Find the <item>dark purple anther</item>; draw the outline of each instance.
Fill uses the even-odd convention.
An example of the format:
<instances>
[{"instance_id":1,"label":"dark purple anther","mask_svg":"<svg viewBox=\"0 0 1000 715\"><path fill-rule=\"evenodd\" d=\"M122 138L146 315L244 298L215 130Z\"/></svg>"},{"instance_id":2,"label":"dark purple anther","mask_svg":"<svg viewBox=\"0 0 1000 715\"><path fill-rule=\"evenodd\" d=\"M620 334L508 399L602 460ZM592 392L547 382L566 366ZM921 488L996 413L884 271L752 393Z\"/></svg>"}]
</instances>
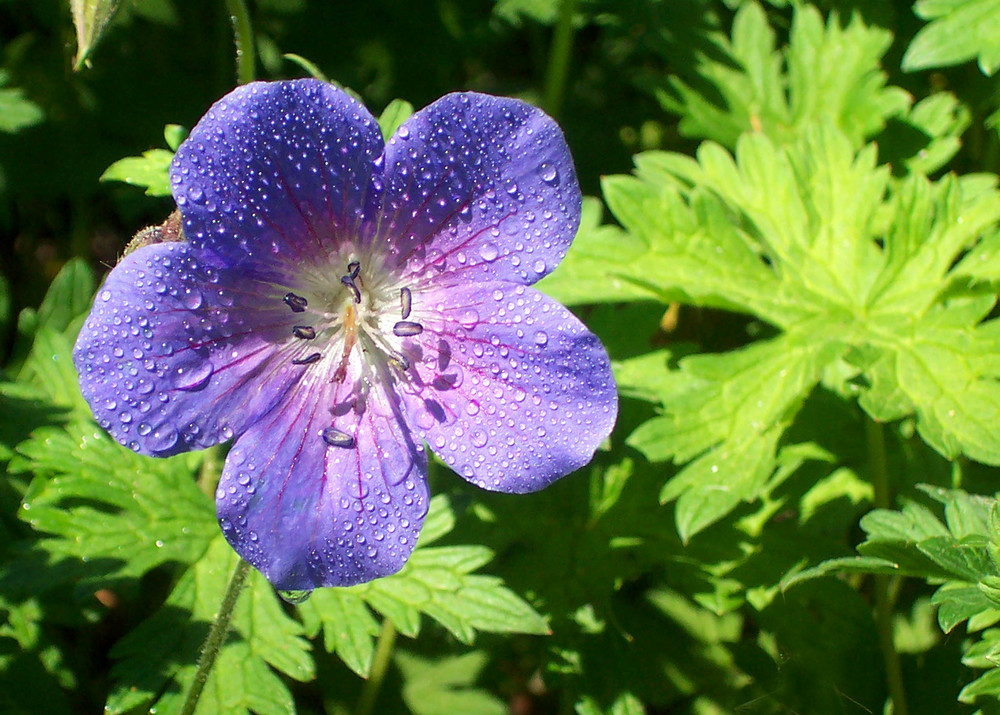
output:
<instances>
[{"instance_id":1,"label":"dark purple anther","mask_svg":"<svg viewBox=\"0 0 1000 715\"><path fill-rule=\"evenodd\" d=\"M357 305L361 303L361 294L359 289L355 284L352 277L349 274L341 277L341 283L352 292L354 301Z\"/></svg>"},{"instance_id":2,"label":"dark purple anther","mask_svg":"<svg viewBox=\"0 0 1000 715\"><path fill-rule=\"evenodd\" d=\"M409 317L411 311L412 301L412 295L410 289L406 287L402 287L400 290L401 314L402 319L405 320Z\"/></svg>"},{"instance_id":3,"label":"dark purple anther","mask_svg":"<svg viewBox=\"0 0 1000 715\"><path fill-rule=\"evenodd\" d=\"M358 277L360 270L360 263L357 261L353 261L348 264L348 275L352 281Z\"/></svg>"},{"instance_id":4,"label":"dark purple anther","mask_svg":"<svg viewBox=\"0 0 1000 715\"><path fill-rule=\"evenodd\" d=\"M355 442L354 438L350 435L346 433L333 428L327 428L321 431L322 438L329 446L333 446L345 448L350 448L354 446Z\"/></svg>"},{"instance_id":5,"label":"dark purple anther","mask_svg":"<svg viewBox=\"0 0 1000 715\"><path fill-rule=\"evenodd\" d=\"M297 313L304 312L309 302L303 297L297 295L289 291L283 298L283 301L287 304L292 311Z\"/></svg>"},{"instance_id":6,"label":"dark purple anther","mask_svg":"<svg viewBox=\"0 0 1000 715\"><path fill-rule=\"evenodd\" d=\"M393 327L393 333L399 337L403 337L416 336L423 332L423 327L420 323L402 320L395 323Z\"/></svg>"},{"instance_id":7,"label":"dark purple anther","mask_svg":"<svg viewBox=\"0 0 1000 715\"><path fill-rule=\"evenodd\" d=\"M314 328L309 326L294 326L292 330L293 335L297 338L311 340L317 336Z\"/></svg>"},{"instance_id":8,"label":"dark purple anther","mask_svg":"<svg viewBox=\"0 0 1000 715\"><path fill-rule=\"evenodd\" d=\"M321 359L321 353L316 352L301 358L294 358L291 362L296 365L305 365L315 363Z\"/></svg>"}]
</instances>

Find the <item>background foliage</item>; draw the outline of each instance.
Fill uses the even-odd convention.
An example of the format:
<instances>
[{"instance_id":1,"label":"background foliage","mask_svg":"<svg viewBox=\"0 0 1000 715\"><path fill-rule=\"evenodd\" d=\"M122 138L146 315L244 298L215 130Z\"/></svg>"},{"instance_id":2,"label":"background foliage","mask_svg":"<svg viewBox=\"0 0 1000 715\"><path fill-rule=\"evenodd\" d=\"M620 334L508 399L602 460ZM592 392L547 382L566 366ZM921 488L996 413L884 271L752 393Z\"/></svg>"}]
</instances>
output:
<instances>
[{"instance_id":1,"label":"background foliage","mask_svg":"<svg viewBox=\"0 0 1000 715\"><path fill-rule=\"evenodd\" d=\"M412 111L457 88L523 97L558 117L574 153L586 198L583 227L566 261L539 286L576 310L609 347L622 397L619 426L593 464L536 495L517 497L481 492L432 465L433 505L417 550L401 574L359 587L321 591L297 606L280 600L261 577L251 576L198 713L667 713L876 713L1000 712L1000 323L996 306L1000 282L1000 3L996 0L530 0L333 3L316 0L259 0L250 4L242 64L236 66L230 13L243 3L160 0L7 2L0 6L0 713L179 712L207 631L236 560L219 533L210 496L224 454L218 450L153 461L119 447L95 425L76 385L70 348L96 287L134 232L170 213L165 170L186 129L239 80L322 75L357 92L389 132Z\"/></svg>"}]
</instances>

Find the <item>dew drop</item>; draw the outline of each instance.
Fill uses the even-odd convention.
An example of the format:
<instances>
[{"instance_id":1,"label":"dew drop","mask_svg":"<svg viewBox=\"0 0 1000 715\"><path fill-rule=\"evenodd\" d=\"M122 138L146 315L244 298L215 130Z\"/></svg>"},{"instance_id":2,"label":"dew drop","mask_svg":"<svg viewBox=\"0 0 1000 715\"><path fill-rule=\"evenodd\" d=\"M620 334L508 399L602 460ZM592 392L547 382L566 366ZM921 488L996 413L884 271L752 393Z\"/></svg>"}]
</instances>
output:
<instances>
[{"instance_id":1,"label":"dew drop","mask_svg":"<svg viewBox=\"0 0 1000 715\"><path fill-rule=\"evenodd\" d=\"M485 243L480 247L479 252L482 259L487 262L492 262L496 260L499 255L499 250L495 244L491 243Z\"/></svg>"},{"instance_id":2,"label":"dew drop","mask_svg":"<svg viewBox=\"0 0 1000 715\"><path fill-rule=\"evenodd\" d=\"M542 179L546 184L554 185L558 184L559 176L557 168L552 164L548 162L543 162L539 168L539 172Z\"/></svg>"},{"instance_id":3,"label":"dew drop","mask_svg":"<svg viewBox=\"0 0 1000 715\"><path fill-rule=\"evenodd\" d=\"M488 438L486 432L480 429L474 429L470 436L472 444L477 447L482 447L486 445Z\"/></svg>"},{"instance_id":4,"label":"dew drop","mask_svg":"<svg viewBox=\"0 0 1000 715\"><path fill-rule=\"evenodd\" d=\"M312 594L312 590L280 590L276 592L284 601L293 605L298 605L303 603L309 599Z\"/></svg>"},{"instance_id":5,"label":"dew drop","mask_svg":"<svg viewBox=\"0 0 1000 715\"><path fill-rule=\"evenodd\" d=\"M548 337L546 332L542 331L537 331L534 336L534 341L537 346L542 346L546 345L548 341Z\"/></svg>"},{"instance_id":6,"label":"dew drop","mask_svg":"<svg viewBox=\"0 0 1000 715\"><path fill-rule=\"evenodd\" d=\"M203 300L201 293L196 289L190 288L185 291L182 301L185 307L190 310L195 310L201 307Z\"/></svg>"},{"instance_id":7,"label":"dew drop","mask_svg":"<svg viewBox=\"0 0 1000 715\"><path fill-rule=\"evenodd\" d=\"M477 311L471 308L467 308L460 313L458 317L458 321L464 328L473 328L479 323L480 317Z\"/></svg>"},{"instance_id":8,"label":"dew drop","mask_svg":"<svg viewBox=\"0 0 1000 715\"><path fill-rule=\"evenodd\" d=\"M212 363L206 360L188 368L180 367L175 371L175 384L178 389L189 391L197 390L204 387L208 382L214 371Z\"/></svg>"}]
</instances>

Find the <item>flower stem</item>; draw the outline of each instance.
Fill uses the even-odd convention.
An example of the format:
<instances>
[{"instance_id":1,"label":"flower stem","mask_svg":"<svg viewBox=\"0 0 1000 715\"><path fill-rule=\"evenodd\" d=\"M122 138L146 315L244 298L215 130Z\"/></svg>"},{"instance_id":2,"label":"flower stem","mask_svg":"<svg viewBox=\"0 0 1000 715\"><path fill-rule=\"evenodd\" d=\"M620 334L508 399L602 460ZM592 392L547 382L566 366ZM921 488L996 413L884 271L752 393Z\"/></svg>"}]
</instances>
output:
<instances>
[{"instance_id":1,"label":"flower stem","mask_svg":"<svg viewBox=\"0 0 1000 715\"><path fill-rule=\"evenodd\" d=\"M227 634L230 620L249 571L249 563L241 558L234 571L217 614L202 647L195 675L181 711L181 715L193 715L217 656Z\"/></svg>"},{"instance_id":2,"label":"flower stem","mask_svg":"<svg viewBox=\"0 0 1000 715\"><path fill-rule=\"evenodd\" d=\"M232 23L236 50L236 60L237 82L241 85L254 81L255 76L256 55L252 27L248 10L245 0L225 0L226 7Z\"/></svg>"},{"instance_id":3,"label":"flower stem","mask_svg":"<svg viewBox=\"0 0 1000 715\"><path fill-rule=\"evenodd\" d=\"M368 679L365 683L355 711L355 715L370 715L372 711L388 668L397 631L388 619L384 619L381 632L373 659L372 668Z\"/></svg>"},{"instance_id":4,"label":"flower stem","mask_svg":"<svg viewBox=\"0 0 1000 715\"><path fill-rule=\"evenodd\" d=\"M893 607L890 592L890 576L881 574L874 577L875 617L879 643L883 658L893 715L907 715L908 711L903 683L901 664L898 653L895 649L893 635ZM874 493L874 506L878 509L887 509L891 507L891 502L883 425L868 417L865 421L871 473Z\"/></svg>"},{"instance_id":5,"label":"flower stem","mask_svg":"<svg viewBox=\"0 0 1000 715\"><path fill-rule=\"evenodd\" d=\"M575 31L573 20L578 0L561 0L560 5L559 17L553 35L545 83L544 98L544 108L552 117L557 118L560 112L571 58L573 38Z\"/></svg>"}]
</instances>

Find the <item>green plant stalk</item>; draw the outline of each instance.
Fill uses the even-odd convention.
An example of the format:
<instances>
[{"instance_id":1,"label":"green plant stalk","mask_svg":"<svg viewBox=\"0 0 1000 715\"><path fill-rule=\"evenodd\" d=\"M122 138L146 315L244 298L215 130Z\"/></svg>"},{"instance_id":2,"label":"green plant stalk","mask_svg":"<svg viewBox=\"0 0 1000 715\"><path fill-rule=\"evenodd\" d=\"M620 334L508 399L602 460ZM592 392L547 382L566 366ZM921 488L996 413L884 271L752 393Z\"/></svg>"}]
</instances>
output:
<instances>
[{"instance_id":1,"label":"green plant stalk","mask_svg":"<svg viewBox=\"0 0 1000 715\"><path fill-rule=\"evenodd\" d=\"M570 62L575 31L573 20L578 0L561 0L559 15L553 35L546 76L543 105L547 113L555 119L560 114Z\"/></svg>"},{"instance_id":2,"label":"green plant stalk","mask_svg":"<svg viewBox=\"0 0 1000 715\"><path fill-rule=\"evenodd\" d=\"M202 647L195 675L179 715L193 715L197 706L220 649L227 635L230 621L250 568L250 564L241 558L233 573L218 612Z\"/></svg>"},{"instance_id":3,"label":"green plant stalk","mask_svg":"<svg viewBox=\"0 0 1000 715\"><path fill-rule=\"evenodd\" d=\"M249 83L255 80L256 53L251 22L247 6L244 0L226 0L226 7L232 23L236 53L236 64L237 82L241 85Z\"/></svg>"},{"instance_id":4,"label":"green plant stalk","mask_svg":"<svg viewBox=\"0 0 1000 715\"><path fill-rule=\"evenodd\" d=\"M875 575L874 582L875 617L879 644L885 666L887 686L892 706L892 715L908 715L899 654L895 649L893 634L893 607L890 592L890 577L886 575ZM890 509L891 503L883 425L868 417L865 421L873 490L874 507L878 509Z\"/></svg>"},{"instance_id":5,"label":"green plant stalk","mask_svg":"<svg viewBox=\"0 0 1000 715\"><path fill-rule=\"evenodd\" d=\"M371 715L389 665L396 636L396 631L389 619L384 619L373 660L371 671L368 679L364 685L354 715Z\"/></svg>"}]
</instances>

